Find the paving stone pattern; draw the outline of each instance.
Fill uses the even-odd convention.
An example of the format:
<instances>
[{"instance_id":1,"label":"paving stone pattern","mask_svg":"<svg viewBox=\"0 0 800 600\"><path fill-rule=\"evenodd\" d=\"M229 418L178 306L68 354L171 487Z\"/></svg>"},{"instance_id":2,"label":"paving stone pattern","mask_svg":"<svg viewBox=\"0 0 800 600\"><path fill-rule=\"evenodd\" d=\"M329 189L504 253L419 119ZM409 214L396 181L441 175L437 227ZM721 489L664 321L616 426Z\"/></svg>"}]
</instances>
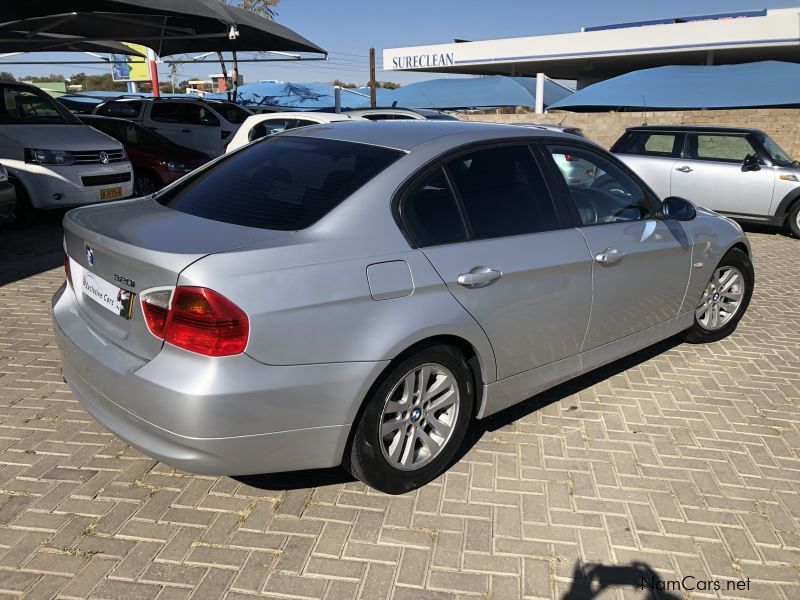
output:
<instances>
[{"instance_id":1,"label":"paving stone pattern","mask_svg":"<svg viewBox=\"0 0 800 600\"><path fill-rule=\"evenodd\" d=\"M84 411L62 381L50 320L50 298L63 279L59 226L52 222L26 232L0 233L0 597L140 599L221 598L244 600L259 596L286 598L444 599L449 598L650 598L639 588L643 575L664 585L687 576L710 581L750 580L749 590L669 591L662 598L724 597L795 600L800 594L800 242L772 232L751 233L758 279L752 306L735 334L720 343L698 347L670 341L534 398L484 423L461 459L442 478L415 492L393 498L369 489L336 470L241 479L194 476L154 461L109 433Z\"/></svg>"}]
</instances>

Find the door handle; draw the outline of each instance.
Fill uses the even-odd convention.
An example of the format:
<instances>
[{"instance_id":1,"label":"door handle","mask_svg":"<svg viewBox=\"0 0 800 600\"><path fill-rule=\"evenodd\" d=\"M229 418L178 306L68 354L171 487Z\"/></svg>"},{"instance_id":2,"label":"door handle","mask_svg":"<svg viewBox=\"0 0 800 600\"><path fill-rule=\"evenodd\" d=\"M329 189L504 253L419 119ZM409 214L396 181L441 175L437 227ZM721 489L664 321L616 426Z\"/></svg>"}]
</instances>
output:
<instances>
[{"instance_id":1,"label":"door handle","mask_svg":"<svg viewBox=\"0 0 800 600\"><path fill-rule=\"evenodd\" d=\"M693 170L691 167L687 166L683 166L675 169L678 171L684 173L689 173L693 171Z\"/></svg>"},{"instance_id":2,"label":"door handle","mask_svg":"<svg viewBox=\"0 0 800 600\"><path fill-rule=\"evenodd\" d=\"M191 133L191 130L189 129L182 129L181 132L184 133Z\"/></svg>"},{"instance_id":3,"label":"door handle","mask_svg":"<svg viewBox=\"0 0 800 600\"><path fill-rule=\"evenodd\" d=\"M457 279L458 284L471 289L475 289L487 286L494 282L502 276L502 272L486 267L475 267L468 273L459 275Z\"/></svg>"},{"instance_id":4,"label":"door handle","mask_svg":"<svg viewBox=\"0 0 800 600\"><path fill-rule=\"evenodd\" d=\"M625 255L625 253L615 248L607 248L595 256L595 261L600 264L607 265L613 265L620 261Z\"/></svg>"}]
</instances>

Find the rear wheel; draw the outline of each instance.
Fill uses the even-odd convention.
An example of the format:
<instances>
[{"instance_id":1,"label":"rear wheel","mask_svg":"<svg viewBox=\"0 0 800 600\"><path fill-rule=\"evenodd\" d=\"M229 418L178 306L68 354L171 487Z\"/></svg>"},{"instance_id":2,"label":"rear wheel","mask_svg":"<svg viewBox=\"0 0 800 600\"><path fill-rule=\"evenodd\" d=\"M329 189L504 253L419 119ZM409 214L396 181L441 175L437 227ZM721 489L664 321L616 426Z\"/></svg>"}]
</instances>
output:
<instances>
[{"instance_id":1,"label":"rear wheel","mask_svg":"<svg viewBox=\"0 0 800 600\"><path fill-rule=\"evenodd\" d=\"M707 343L722 339L732 333L748 307L752 294L754 283L754 271L749 256L735 247L729 251L719 263L706 287L695 311L694 325L683 333L684 340L693 343Z\"/></svg>"},{"instance_id":2,"label":"rear wheel","mask_svg":"<svg viewBox=\"0 0 800 600\"><path fill-rule=\"evenodd\" d=\"M467 433L473 412L475 394L469 367L461 354L450 346L435 346L420 351L398 363L385 375L366 400L366 406L354 432L349 450L345 456L344 466L357 478L370 486L386 493L395 494L403 493L424 485L442 473L448 467Z\"/></svg>"},{"instance_id":3,"label":"rear wheel","mask_svg":"<svg viewBox=\"0 0 800 600\"><path fill-rule=\"evenodd\" d=\"M787 223L788 228L791 234L796 238L800 238L800 201L796 201L789 211Z\"/></svg>"}]
</instances>

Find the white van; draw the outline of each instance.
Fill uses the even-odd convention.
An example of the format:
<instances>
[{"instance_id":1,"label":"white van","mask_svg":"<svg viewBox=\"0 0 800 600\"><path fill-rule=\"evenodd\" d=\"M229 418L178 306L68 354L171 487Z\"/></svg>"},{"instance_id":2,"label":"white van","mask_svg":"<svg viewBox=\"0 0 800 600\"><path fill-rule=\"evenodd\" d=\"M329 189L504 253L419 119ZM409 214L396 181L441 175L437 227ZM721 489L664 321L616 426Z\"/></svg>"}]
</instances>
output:
<instances>
[{"instance_id":1,"label":"white van","mask_svg":"<svg viewBox=\"0 0 800 600\"><path fill-rule=\"evenodd\" d=\"M17 206L14 212L15 219L22 221L30 220L31 208L40 209L77 206L128 197L133 193L132 167L121 144L112 138L84 124L65 108L40 89L30 85L0 81L0 159L8 171L10 180L16 188Z\"/></svg>"}]
</instances>

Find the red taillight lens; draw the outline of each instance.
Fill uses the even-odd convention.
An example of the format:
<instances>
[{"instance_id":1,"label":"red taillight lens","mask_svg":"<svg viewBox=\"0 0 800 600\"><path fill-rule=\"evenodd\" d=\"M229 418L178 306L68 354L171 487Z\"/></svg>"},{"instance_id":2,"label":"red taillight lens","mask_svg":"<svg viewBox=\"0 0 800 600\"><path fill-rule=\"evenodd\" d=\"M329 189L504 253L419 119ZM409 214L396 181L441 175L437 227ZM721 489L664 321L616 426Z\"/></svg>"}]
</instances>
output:
<instances>
[{"instance_id":1,"label":"red taillight lens","mask_svg":"<svg viewBox=\"0 0 800 600\"><path fill-rule=\"evenodd\" d=\"M64 268L66 280L71 283L70 261L69 257L65 250L64 255Z\"/></svg>"},{"instance_id":2,"label":"red taillight lens","mask_svg":"<svg viewBox=\"0 0 800 600\"><path fill-rule=\"evenodd\" d=\"M153 335L181 348L209 356L228 356L242 353L246 346L249 333L249 322L245 313L229 300L216 292L207 288L178 286L169 298L170 291L162 291L147 293L142 296L142 306L147 325Z\"/></svg>"},{"instance_id":3,"label":"red taillight lens","mask_svg":"<svg viewBox=\"0 0 800 600\"><path fill-rule=\"evenodd\" d=\"M565 160L571 162L580 160L579 159L579 158L568 154L565 154Z\"/></svg>"}]
</instances>

